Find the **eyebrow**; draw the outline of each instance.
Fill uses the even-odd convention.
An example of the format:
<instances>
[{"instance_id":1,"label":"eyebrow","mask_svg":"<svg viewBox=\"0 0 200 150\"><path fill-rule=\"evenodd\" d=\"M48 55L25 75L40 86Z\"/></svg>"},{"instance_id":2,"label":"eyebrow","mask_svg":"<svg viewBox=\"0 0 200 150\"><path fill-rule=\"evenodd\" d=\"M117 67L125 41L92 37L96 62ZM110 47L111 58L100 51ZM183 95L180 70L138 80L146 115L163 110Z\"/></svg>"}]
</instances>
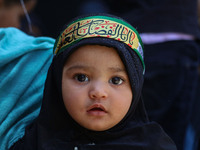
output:
<instances>
[{"instance_id":1,"label":"eyebrow","mask_svg":"<svg viewBox=\"0 0 200 150\"><path fill-rule=\"evenodd\" d=\"M84 69L89 68L91 67L80 65L72 65L74 66L69 66L71 67L67 68L67 71L77 69Z\"/></svg>"},{"instance_id":2,"label":"eyebrow","mask_svg":"<svg viewBox=\"0 0 200 150\"><path fill-rule=\"evenodd\" d=\"M114 72L125 72L127 71L123 68L119 67L109 67L109 70L112 70Z\"/></svg>"},{"instance_id":3,"label":"eyebrow","mask_svg":"<svg viewBox=\"0 0 200 150\"><path fill-rule=\"evenodd\" d=\"M90 69L94 69L92 67L80 65L72 65L74 66L69 66L71 67L67 68L67 71L79 69L84 69L82 70ZM126 74L126 72L125 68L123 68L116 66L118 67L109 67L108 70L111 70L113 72L125 72Z\"/></svg>"}]
</instances>

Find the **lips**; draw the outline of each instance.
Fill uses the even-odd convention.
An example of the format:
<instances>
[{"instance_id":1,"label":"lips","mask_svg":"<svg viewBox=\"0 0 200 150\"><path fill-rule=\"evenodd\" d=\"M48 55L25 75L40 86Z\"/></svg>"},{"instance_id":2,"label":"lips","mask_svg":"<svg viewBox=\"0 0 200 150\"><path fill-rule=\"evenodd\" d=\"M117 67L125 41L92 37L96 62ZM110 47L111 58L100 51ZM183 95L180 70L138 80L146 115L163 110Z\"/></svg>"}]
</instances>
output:
<instances>
[{"instance_id":1,"label":"lips","mask_svg":"<svg viewBox=\"0 0 200 150\"><path fill-rule=\"evenodd\" d=\"M90 115L97 116L101 116L107 113L107 112L104 106L100 104L94 104L90 106L87 110L87 111Z\"/></svg>"}]
</instances>

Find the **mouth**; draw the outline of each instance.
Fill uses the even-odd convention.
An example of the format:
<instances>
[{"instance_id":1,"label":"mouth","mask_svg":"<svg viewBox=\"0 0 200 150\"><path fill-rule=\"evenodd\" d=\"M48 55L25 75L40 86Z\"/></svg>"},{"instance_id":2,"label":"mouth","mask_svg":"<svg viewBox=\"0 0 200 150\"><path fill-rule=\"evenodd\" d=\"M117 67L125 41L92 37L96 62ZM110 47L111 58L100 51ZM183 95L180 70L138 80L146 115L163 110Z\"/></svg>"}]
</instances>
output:
<instances>
[{"instance_id":1,"label":"mouth","mask_svg":"<svg viewBox=\"0 0 200 150\"><path fill-rule=\"evenodd\" d=\"M107 112L104 106L100 104L96 104L92 105L88 108L87 113L93 116L101 116L106 114Z\"/></svg>"}]
</instances>

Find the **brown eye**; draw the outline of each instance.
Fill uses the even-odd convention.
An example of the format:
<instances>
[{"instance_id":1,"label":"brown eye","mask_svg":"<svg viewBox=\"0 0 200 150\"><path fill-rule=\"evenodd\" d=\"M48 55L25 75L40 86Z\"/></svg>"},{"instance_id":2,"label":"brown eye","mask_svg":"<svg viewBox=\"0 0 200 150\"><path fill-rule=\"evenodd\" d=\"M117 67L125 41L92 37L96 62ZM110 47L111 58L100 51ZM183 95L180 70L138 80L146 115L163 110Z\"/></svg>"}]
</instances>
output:
<instances>
[{"instance_id":1,"label":"brown eye","mask_svg":"<svg viewBox=\"0 0 200 150\"><path fill-rule=\"evenodd\" d=\"M122 79L119 77L114 77L110 79L109 82L110 83L117 85L119 85L123 83L123 79Z\"/></svg>"},{"instance_id":2,"label":"brown eye","mask_svg":"<svg viewBox=\"0 0 200 150\"><path fill-rule=\"evenodd\" d=\"M82 74L77 74L76 76L75 74L75 79L80 82L88 82L89 80L89 79L86 75Z\"/></svg>"}]
</instances>

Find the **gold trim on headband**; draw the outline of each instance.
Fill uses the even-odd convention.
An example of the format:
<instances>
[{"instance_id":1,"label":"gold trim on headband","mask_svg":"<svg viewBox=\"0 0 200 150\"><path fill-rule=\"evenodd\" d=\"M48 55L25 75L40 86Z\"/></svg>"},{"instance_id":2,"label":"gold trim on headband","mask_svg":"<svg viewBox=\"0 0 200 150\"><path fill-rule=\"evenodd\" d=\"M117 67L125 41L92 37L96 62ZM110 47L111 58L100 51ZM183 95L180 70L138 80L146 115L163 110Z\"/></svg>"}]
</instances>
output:
<instances>
[{"instance_id":1,"label":"gold trim on headband","mask_svg":"<svg viewBox=\"0 0 200 150\"><path fill-rule=\"evenodd\" d=\"M139 56L143 64L143 68L144 67L143 54L143 46L139 35L135 29L130 25L122 20L110 17L102 16L93 16L91 17L82 18L78 20L77 20L69 25L61 34L59 38L57 39L54 50L54 54L57 54L61 52L68 47L74 43L80 40L85 38L98 37L102 37L114 39L122 42L126 44L134 50Z\"/></svg>"}]
</instances>

